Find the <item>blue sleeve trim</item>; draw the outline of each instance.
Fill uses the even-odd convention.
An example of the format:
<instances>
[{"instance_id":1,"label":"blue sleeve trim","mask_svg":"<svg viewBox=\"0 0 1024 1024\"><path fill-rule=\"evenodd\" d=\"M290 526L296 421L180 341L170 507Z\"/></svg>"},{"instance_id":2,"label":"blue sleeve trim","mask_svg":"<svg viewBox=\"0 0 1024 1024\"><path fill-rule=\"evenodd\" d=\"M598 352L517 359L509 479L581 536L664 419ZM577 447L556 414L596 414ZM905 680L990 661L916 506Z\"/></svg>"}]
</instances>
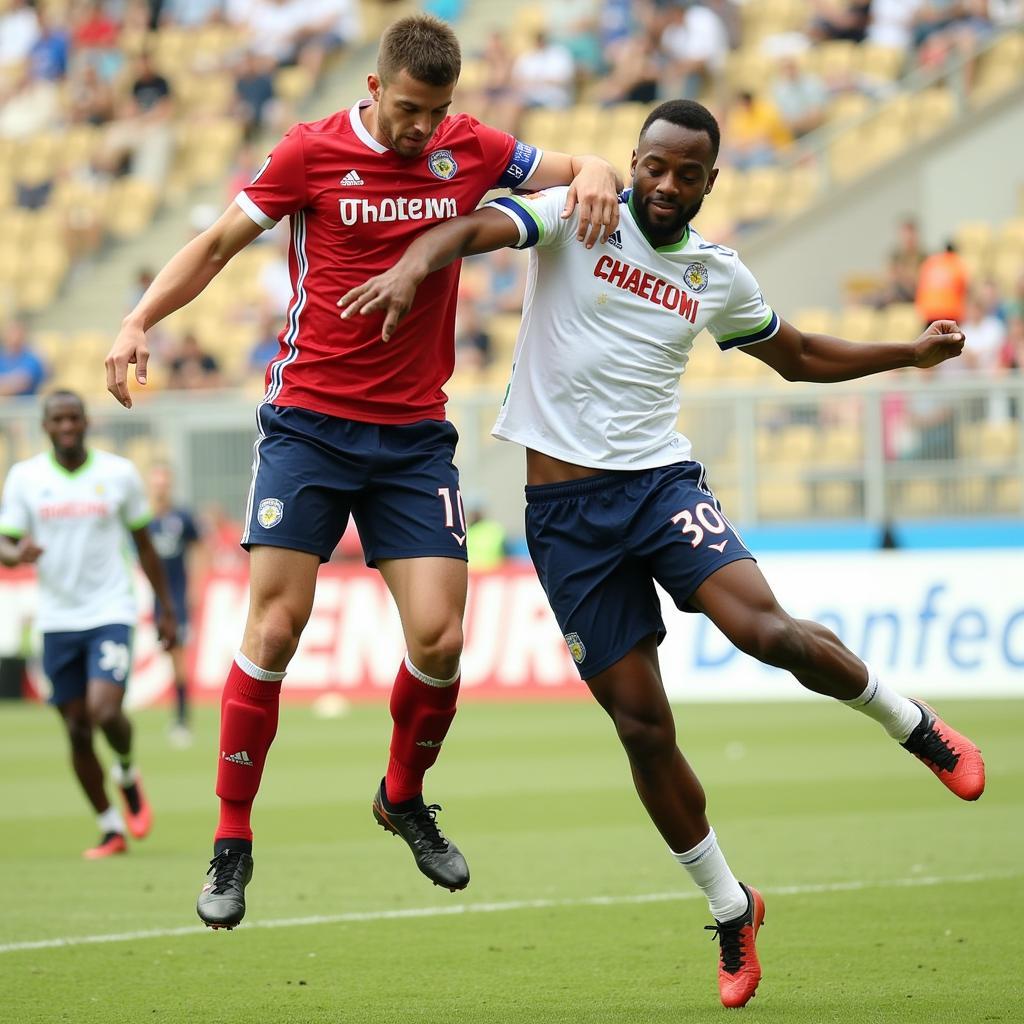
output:
<instances>
[{"instance_id":1,"label":"blue sleeve trim","mask_svg":"<svg viewBox=\"0 0 1024 1024\"><path fill-rule=\"evenodd\" d=\"M770 320L763 328L751 334L732 338L726 342L720 344L720 348L724 351L757 343L772 338L778 331L781 324L776 313L772 311Z\"/></svg>"},{"instance_id":2,"label":"blue sleeve trim","mask_svg":"<svg viewBox=\"0 0 1024 1024\"><path fill-rule=\"evenodd\" d=\"M523 142L516 140L509 162L503 173L494 187L515 189L523 186L533 174L543 153L535 147Z\"/></svg>"},{"instance_id":3,"label":"blue sleeve trim","mask_svg":"<svg viewBox=\"0 0 1024 1024\"><path fill-rule=\"evenodd\" d=\"M491 201L488 205L500 207L506 214L511 215L520 228L522 241L512 248L523 249L530 248L536 245L540 238L540 231L537 222L532 215L513 199L506 197L500 197Z\"/></svg>"}]
</instances>

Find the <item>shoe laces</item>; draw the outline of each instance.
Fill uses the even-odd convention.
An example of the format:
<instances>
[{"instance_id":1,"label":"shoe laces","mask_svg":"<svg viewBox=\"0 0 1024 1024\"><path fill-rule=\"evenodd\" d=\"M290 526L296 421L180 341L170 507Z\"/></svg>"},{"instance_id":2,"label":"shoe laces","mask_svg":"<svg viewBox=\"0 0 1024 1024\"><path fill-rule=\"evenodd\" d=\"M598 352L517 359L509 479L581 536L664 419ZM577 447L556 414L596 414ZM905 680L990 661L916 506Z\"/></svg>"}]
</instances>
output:
<instances>
[{"instance_id":1,"label":"shoe laces","mask_svg":"<svg viewBox=\"0 0 1024 1024\"><path fill-rule=\"evenodd\" d=\"M223 851L212 859L207 874L212 875L214 880L211 893L216 894L222 894L233 886L238 865L243 851L228 849Z\"/></svg>"},{"instance_id":2,"label":"shoe laces","mask_svg":"<svg viewBox=\"0 0 1024 1024\"><path fill-rule=\"evenodd\" d=\"M960 756L952 747L947 739L940 734L934 719L918 739L914 741L911 750L917 756L934 764L940 769L951 772L956 768Z\"/></svg>"},{"instance_id":3,"label":"shoe laces","mask_svg":"<svg viewBox=\"0 0 1024 1024\"><path fill-rule=\"evenodd\" d=\"M736 974L742 969L744 961L744 955L743 932L748 923L745 918L736 923L721 924L717 922L713 925L708 925L703 929L714 932L712 938L718 938L720 945L722 967L727 973Z\"/></svg>"},{"instance_id":4,"label":"shoe laces","mask_svg":"<svg viewBox=\"0 0 1024 1024\"><path fill-rule=\"evenodd\" d=\"M424 846L436 852L446 852L449 844L436 822L437 813L442 810L441 805L437 804L426 805L411 813L410 822L417 834L416 843Z\"/></svg>"}]
</instances>

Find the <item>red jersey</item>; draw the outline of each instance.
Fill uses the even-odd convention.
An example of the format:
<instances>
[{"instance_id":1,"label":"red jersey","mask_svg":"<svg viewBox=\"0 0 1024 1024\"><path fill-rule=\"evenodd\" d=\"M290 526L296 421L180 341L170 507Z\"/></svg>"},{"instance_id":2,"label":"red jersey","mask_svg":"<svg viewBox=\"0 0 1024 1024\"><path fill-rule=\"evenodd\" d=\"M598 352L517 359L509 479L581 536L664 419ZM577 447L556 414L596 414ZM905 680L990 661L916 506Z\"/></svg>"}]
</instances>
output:
<instances>
[{"instance_id":1,"label":"red jersey","mask_svg":"<svg viewBox=\"0 0 1024 1024\"><path fill-rule=\"evenodd\" d=\"M454 370L454 329L459 262L428 276L419 289L412 307L387 345L380 339L384 313L342 320L336 303L345 292L393 266L416 236L437 222L472 212L491 188L523 186L539 162L541 152L464 114L444 118L422 155L406 159L377 141L365 127L358 111L366 101L315 123L296 124L272 152L251 184L238 194L235 201L260 227L271 228L285 215L291 215L290 270L293 290L286 323L279 336L281 351L268 367L266 401L365 422L395 424L444 418L444 385Z\"/></svg>"}]
</instances>

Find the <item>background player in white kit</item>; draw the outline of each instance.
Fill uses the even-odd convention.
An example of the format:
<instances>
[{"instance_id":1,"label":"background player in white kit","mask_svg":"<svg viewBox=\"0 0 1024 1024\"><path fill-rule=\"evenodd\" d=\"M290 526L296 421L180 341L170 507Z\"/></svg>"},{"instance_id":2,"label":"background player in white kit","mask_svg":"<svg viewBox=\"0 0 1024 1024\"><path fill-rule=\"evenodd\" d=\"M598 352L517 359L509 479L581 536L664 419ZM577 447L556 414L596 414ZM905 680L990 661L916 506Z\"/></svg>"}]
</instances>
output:
<instances>
[{"instance_id":1,"label":"background player in white kit","mask_svg":"<svg viewBox=\"0 0 1024 1024\"><path fill-rule=\"evenodd\" d=\"M126 458L84 446L88 423L81 397L69 391L56 391L45 399L43 425L53 450L15 464L7 477L0 506L0 561L6 566L36 564L39 588L37 625L43 636L43 667L54 689L51 698L66 726L75 773L98 818L102 838L83 855L92 860L126 851L125 820L107 798L103 770L93 747L93 729L100 728L116 755L112 770L124 798L128 831L142 839L151 829L152 813L133 762L132 725L122 709L131 663L132 633L138 617L130 562L124 555L130 534L142 567L163 609L157 624L160 641L168 648L176 639L173 606L162 566L146 530L150 515L140 475Z\"/></svg>"},{"instance_id":2,"label":"background player in white kit","mask_svg":"<svg viewBox=\"0 0 1024 1024\"><path fill-rule=\"evenodd\" d=\"M657 580L681 609L705 613L737 647L768 664L787 669L808 689L844 701L877 721L961 799L976 800L984 790L984 765L979 750L926 707L891 690L831 632L817 623L792 619L781 607L708 486L704 466L692 460L689 441L677 432L679 381L696 335L706 327L721 349L741 347L789 380L837 382L904 366L930 367L959 354L965 341L955 322L937 321L912 344L858 344L797 331L765 304L755 280L733 251L707 242L688 226L717 178L718 124L704 106L672 100L654 110L642 128L632 164L633 188L622 197L625 210L608 244L591 250L572 245L573 220L562 221L563 190L495 200L483 209L420 235L395 268L343 296L344 316L387 308L383 339L388 340L420 280L452 259L505 246L532 247L527 295L509 388L493 433L527 446L527 536L533 561L581 675L616 725L641 799L664 839L708 899L720 945L719 991L725 1006L742 1006L753 996L761 975L754 940L764 917L764 899L733 876L706 816L704 789L676 746L673 717L661 681L656 646L666 633L654 584Z\"/></svg>"}]
</instances>

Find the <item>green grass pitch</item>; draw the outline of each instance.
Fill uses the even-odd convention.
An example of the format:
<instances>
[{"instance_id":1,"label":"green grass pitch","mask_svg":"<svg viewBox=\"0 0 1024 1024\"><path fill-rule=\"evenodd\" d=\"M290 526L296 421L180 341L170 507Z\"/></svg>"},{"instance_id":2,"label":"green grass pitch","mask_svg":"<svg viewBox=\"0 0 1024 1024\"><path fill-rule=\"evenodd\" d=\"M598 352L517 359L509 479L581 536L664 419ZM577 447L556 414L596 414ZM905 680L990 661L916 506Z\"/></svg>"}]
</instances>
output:
<instances>
[{"instance_id":1,"label":"green grass pitch","mask_svg":"<svg viewBox=\"0 0 1024 1024\"><path fill-rule=\"evenodd\" d=\"M723 1020L715 983L716 947L702 928L709 916L684 872L671 860L635 797L618 743L599 709L587 704L465 704L425 795L446 805L440 821L467 855L474 879L464 894L442 893L419 875L403 843L374 826L369 803L384 764L389 728L386 706L360 706L338 720L316 719L307 707L286 707L256 809L256 867L245 925L231 933L202 930L193 912L214 825L215 711L200 709L195 746L183 753L168 748L162 709L137 714L139 760L157 816L153 834L124 857L90 864L79 857L97 831L71 776L57 717L42 706L0 706L0 1020L16 1022L241 1022L369 1022L669 1024ZM1024 702L939 702L940 713L981 743L989 768L988 792L975 806L960 803L868 720L822 701L806 704L683 706L676 709L681 742L705 783L713 822L737 875L763 888L768 916L759 943L764 975L758 995L742 1013L766 1024L897 1021L977 1024L1024 1019L1020 914L1024 892ZM108 942L22 948L32 941L157 932Z\"/></svg>"}]
</instances>

